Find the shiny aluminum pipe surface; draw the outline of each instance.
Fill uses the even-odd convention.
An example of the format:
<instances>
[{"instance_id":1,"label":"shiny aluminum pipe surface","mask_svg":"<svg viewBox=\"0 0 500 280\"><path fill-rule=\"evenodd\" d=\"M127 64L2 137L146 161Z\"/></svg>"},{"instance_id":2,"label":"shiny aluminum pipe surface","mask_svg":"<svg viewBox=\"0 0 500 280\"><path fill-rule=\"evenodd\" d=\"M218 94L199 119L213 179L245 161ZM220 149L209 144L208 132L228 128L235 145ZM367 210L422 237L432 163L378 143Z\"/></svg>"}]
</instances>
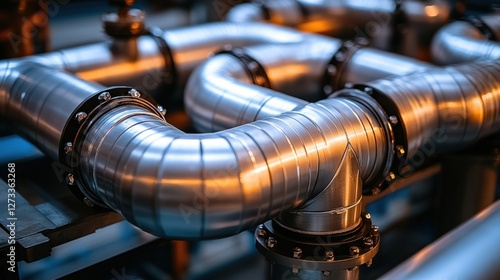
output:
<instances>
[{"instance_id":1,"label":"shiny aluminum pipe surface","mask_svg":"<svg viewBox=\"0 0 500 280\"><path fill-rule=\"evenodd\" d=\"M496 59L500 58L500 42L489 41L481 31L468 22L456 21L440 29L433 39L431 47L433 61L438 64L445 65L460 63L482 59ZM484 22L490 25L491 30L496 34L500 35L500 15L493 14L485 17Z\"/></svg>"},{"instance_id":2,"label":"shiny aluminum pipe surface","mask_svg":"<svg viewBox=\"0 0 500 280\"><path fill-rule=\"evenodd\" d=\"M185 90L184 96L186 109L196 129L203 132L211 132L229 128L271 116L275 116L307 104L304 100L317 100L324 96L322 86L326 65L340 46L340 42L335 39L324 39L319 40L309 40L303 43L272 46L267 45L248 47L243 50L252 56L265 70L272 89L267 89L253 84L242 62L227 54L216 55L201 66L193 73ZM406 57L369 48L362 48L354 53L345 63L344 68L336 71L341 84L352 82L362 83L394 75L401 75L427 70L433 67L429 64Z\"/></svg>"},{"instance_id":3,"label":"shiny aluminum pipe surface","mask_svg":"<svg viewBox=\"0 0 500 280\"><path fill-rule=\"evenodd\" d=\"M30 61L73 73L83 79L100 83L105 85L128 84L140 90L151 92L155 90L164 82L172 82L173 76L165 70L165 61L158 45L151 36L140 36L138 40L138 60L132 61L125 55L115 49L112 44L100 43L77 47L50 53L32 56L14 61ZM306 34L284 27L261 23L235 23L221 22L180 28L164 31L162 35L168 46L172 56L177 78L176 83L182 87L193 70L215 52L231 47L241 47L250 45L298 43L311 38L316 38L321 36L310 34Z\"/></svg>"},{"instance_id":4,"label":"shiny aluminum pipe surface","mask_svg":"<svg viewBox=\"0 0 500 280\"><path fill-rule=\"evenodd\" d=\"M174 238L215 238L234 234L300 205L329 187L349 144L358 158L361 177L365 180L372 174L376 174L387 165L391 152L387 150L387 131L384 126L386 121L375 111L373 103L359 102L358 97L340 96L312 103L275 117L271 117L224 131L204 134L185 134L139 107L120 107L98 119L88 131L80 147L80 172L90 191L109 206L143 229L158 235ZM407 136L413 150L425 144L424 138L432 135L434 128L449 131L447 143L468 144L481 137L498 130L500 119L500 86L498 80L500 61L478 63L426 73L419 73L369 84L391 97L402 113L401 121L407 124ZM465 110L457 127L447 124L447 113ZM442 81L451 81L443 91L430 81L438 78ZM343 224L347 227L357 224L360 220L352 219ZM457 103L463 104L463 108L452 107ZM356 203L349 200L345 206Z\"/></svg>"},{"instance_id":5,"label":"shiny aluminum pipe surface","mask_svg":"<svg viewBox=\"0 0 500 280\"><path fill-rule=\"evenodd\" d=\"M316 102L280 115L216 133L200 134L186 134L171 126L143 109L133 106L126 106L115 109L97 120L88 131L78 151L80 155L79 168L83 181L87 182L89 191L109 206L143 229L157 235L172 238L196 239L221 237L235 234L272 218L282 212L298 206L308 199L321 192L331 184L349 143L359 155L361 175L366 177L386 164L388 156L385 128L381 124L380 118L370 108L349 98L337 98ZM344 214L332 215L331 219L343 219L342 224L349 228L359 223L360 216ZM340 200L343 204L337 207L347 207L356 203L356 192L347 191L353 195ZM350 211L360 211L355 207Z\"/></svg>"},{"instance_id":6,"label":"shiny aluminum pipe surface","mask_svg":"<svg viewBox=\"0 0 500 280\"><path fill-rule=\"evenodd\" d=\"M425 248L406 261L387 273L380 278L383 279L476 279L480 280L493 279L497 279L500 272L500 250L497 250L494 244L500 243L500 236L498 233L498 226L500 223L500 200L485 209L470 220Z\"/></svg>"},{"instance_id":7,"label":"shiny aluminum pipe surface","mask_svg":"<svg viewBox=\"0 0 500 280\"><path fill-rule=\"evenodd\" d=\"M254 3L238 5L229 11L225 19L232 22L246 22L255 20L293 27L303 31L332 35L340 35L346 32L352 32L353 26L361 26L370 21L376 20L377 15L382 17L389 16L394 12L396 8L395 2L391 0L361 1L355 0L319 1L296 0L274 0L270 1L254 1Z\"/></svg>"},{"instance_id":8,"label":"shiny aluminum pipe surface","mask_svg":"<svg viewBox=\"0 0 500 280\"><path fill-rule=\"evenodd\" d=\"M454 67L430 70L424 73L416 73L401 77L396 77L374 81L365 84L384 93L397 107L401 115L401 121L404 125L406 138L408 143L406 158L419 161L424 157L437 152L442 152L459 149L472 144L479 139L496 131L500 126L500 60L495 61L485 61Z\"/></svg>"},{"instance_id":9,"label":"shiny aluminum pipe surface","mask_svg":"<svg viewBox=\"0 0 500 280\"><path fill-rule=\"evenodd\" d=\"M363 83L391 76L401 76L416 72L424 72L436 66L408 57L371 48L363 48L356 51L345 64L345 68L339 73L340 77L340 84L351 83Z\"/></svg>"},{"instance_id":10,"label":"shiny aluminum pipe surface","mask_svg":"<svg viewBox=\"0 0 500 280\"><path fill-rule=\"evenodd\" d=\"M222 22L220 23L206 24L198 26L181 28L173 30L165 31L163 36L171 50L177 73L179 83L184 84L193 70L211 55L224 49L253 45L266 44L281 44L302 42L310 38L316 38L320 37L319 35L307 34L299 32L293 29L262 23L236 23Z\"/></svg>"},{"instance_id":11,"label":"shiny aluminum pipe surface","mask_svg":"<svg viewBox=\"0 0 500 280\"><path fill-rule=\"evenodd\" d=\"M395 48L397 51L413 57L422 57L433 35L438 29L449 21L451 8L448 2L440 0L428 1L402 1L399 6L394 0L378 0L374 1L358 0L330 0L326 1L294 0L273 0L271 1L257 1L236 6L227 13L226 20L233 22L266 22L293 27L302 31L347 38L360 37L369 38L372 42L371 46L387 50Z\"/></svg>"},{"instance_id":12,"label":"shiny aluminum pipe surface","mask_svg":"<svg viewBox=\"0 0 500 280\"><path fill-rule=\"evenodd\" d=\"M356 96L339 96L306 105L293 111L220 132L207 134L186 134L169 125L157 116L137 105L129 105L116 108L94 121L86 132L82 142L75 146L78 150L81 179L95 196L142 228L158 235L175 238L213 238L234 234L300 205L329 187L349 144L358 158L361 178L365 179L379 172L390 160L385 122L374 108L374 102L360 102ZM395 100L400 111L408 110L411 104L415 115L405 112L401 121L421 128L421 124L430 124L428 129L448 125L430 112L437 111L430 100L435 98L442 111L450 111L458 99L470 115L459 125L472 134L469 138L450 137L467 143L498 129L499 87L497 80L500 61L478 63L444 70L441 76L456 79L455 84L451 82L448 91L435 91L432 98L417 91L417 84L409 81L428 80L438 77L439 71L432 71L428 74L420 73L396 79L379 81L371 84ZM98 88L63 74L59 75L50 71L12 71L13 67L7 67L4 82L0 107L7 113L7 105L20 103L9 99L19 97L28 100L45 92L44 82L31 78L40 72L47 73L39 77L55 76L57 82L49 92L57 92L62 94L49 94L45 101L57 97L57 104L77 104L92 91ZM57 144L56 137L37 137L45 132L38 131L48 127L56 135L70 109L46 105L42 102L28 122L28 129L33 130L32 141L48 150ZM24 80L39 85L32 90L15 85ZM415 144L417 135L407 132L408 141ZM346 227L359 223L357 218L343 222ZM52 119L54 112L60 112L61 121ZM76 94L68 94L63 90L70 87ZM54 122L49 126L33 125ZM407 95L398 96L399 90ZM422 131L423 136L430 134L426 131ZM349 201L346 207L355 202ZM68 86L75 83L79 86Z\"/></svg>"},{"instance_id":13,"label":"shiny aluminum pipe surface","mask_svg":"<svg viewBox=\"0 0 500 280\"><path fill-rule=\"evenodd\" d=\"M335 39L322 38L295 44L255 46L242 50L253 58L264 68L272 89L268 89L255 85L241 61L228 54L216 55L193 73L186 88L184 96L186 109L197 129L204 132L221 130L247 123L270 116L275 116L306 104L302 99L311 100L317 100L322 97L321 84L327 63L340 46L340 41Z\"/></svg>"},{"instance_id":14,"label":"shiny aluminum pipe surface","mask_svg":"<svg viewBox=\"0 0 500 280\"><path fill-rule=\"evenodd\" d=\"M47 155L55 160L59 157L60 138L67 121L75 109L87 98L104 87L97 84L87 82L65 73L34 63L25 63L5 62L0 64L0 119L8 121L13 129L35 144Z\"/></svg>"}]
</instances>

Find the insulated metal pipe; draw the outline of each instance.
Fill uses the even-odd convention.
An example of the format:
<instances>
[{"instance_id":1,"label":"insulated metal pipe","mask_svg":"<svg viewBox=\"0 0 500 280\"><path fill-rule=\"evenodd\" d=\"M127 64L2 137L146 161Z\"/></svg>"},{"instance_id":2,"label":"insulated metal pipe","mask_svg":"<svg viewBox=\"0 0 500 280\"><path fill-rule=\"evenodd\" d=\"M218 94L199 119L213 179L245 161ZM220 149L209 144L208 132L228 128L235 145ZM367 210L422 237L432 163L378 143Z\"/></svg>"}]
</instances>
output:
<instances>
[{"instance_id":1,"label":"insulated metal pipe","mask_svg":"<svg viewBox=\"0 0 500 280\"><path fill-rule=\"evenodd\" d=\"M282 212L298 206L309 198L319 193L331 183L349 142L360 155L361 176L366 176L386 165L388 149L385 130L378 116L368 107L349 98L339 98L320 101L281 115L220 132L207 134L185 134L148 113L132 106L118 108L99 118L87 132L78 152L80 156L78 167L87 189L106 204L146 231L165 237L194 239L222 237L235 234L272 218ZM360 216L347 215L354 218L344 225L349 228L359 223Z\"/></svg>"},{"instance_id":2,"label":"insulated metal pipe","mask_svg":"<svg viewBox=\"0 0 500 280\"><path fill-rule=\"evenodd\" d=\"M493 244L498 244L500 241L500 235L496 233L500 222L500 203L498 201L462 225L425 248L406 261L383 276L381 279L491 279L497 279L500 272L500 250L492 249Z\"/></svg>"},{"instance_id":3,"label":"insulated metal pipe","mask_svg":"<svg viewBox=\"0 0 500 280\"><path fill-rule=\"evenodd\" d=\"M276 44L301 42L309 38L315 38L320 36L311 34L305 34L289 28L260 23L234 23L222 22L174 29L160 32L156 35L164 41L163 51L157 40L150 36L142 36L137 39L138 59L133 61L107 43L98 43L24 58L19 61L30 61L73 73L83 79L100 83L106 85L122 84L126 83L140 90L152 92L165 83L176 83L183 86L193 69L217 51L228 48L260 44ZM166 65L166 57L172 61L173 65Z\"/></svg>"},{"instance_id":4,"label":"insulated metal pipe","mask_svg":"<svg viewBox=\"0 0 500 280\"><path fill-rule=\"evenodd\" d=\"M274 217L279 213L294 208L328 188L349 143L358 158L361 177L365 180L384 169L391 161L390 131L386 125L388 121L377 103L367 95L361 96L349 90L336 97L312 103L283 114L220 132L205 134L186 134L165 123L163 119L140 106L130 103L111 109L92 121L74 145L78 162L76 166L85 190L107 205L148 232L171 238L212 238L231 235ZM400 122L405 125L406 138L409 144L408 154L412 154L436 128L451 132L446 141L458 147L495 131L499 128L500 88L498 80L500 73L499 61L491 61L374 82L370 85L382 92L396 104L401 116ZM12 115L15 111L6 109L17 102L10 97L21 96L27 101L46 91L46 80L34 80L30 91L16 85L22 81L38 75L38 70L19 65L13 69L28 69L19 72L7 67L1 79L11 82L2 84L1 106L4 117L18 121L23 121ZM52 156L56 156L56 139L63 122L53 117L62 108L43 104L34 113L25 127L33 131L32 141L41 146ZM75 104L96 88L85 83L72 89L77 93L77 98L61 89L68 89L66 74L61 74L50 92L60 93L55 104ZM457 128L446 123L447 113L465 110ZM435 80L450 81L446 89L433 87ZM49 127L55 137L36 137L43 134L40 129ZM458 103L465 105L459 110L451 105ZM352 226L358 220L351 220L345 227ZM45 126L35 126L34 123L50 123Z\"/></svg>"},{"instance_id":5,"label":"insulated metal pipe","mask_svg":"<svg viewBox=\"0 0 500 280\"><path fill-rule=\"evenodd\" d=\"M382 0L370 1L348 0L320 1L300 0L274 0L270 1L259 1L238 5L229 11L225 19L232 22L266 22L293 27L302 31L347 38L362 37L370 39L374 47L387 50L392 49L413 57L422 57L426 55L424 48L427 48L433 35L440 27L448 22L450 15L450 6L448 2L439 0L429 1L406 1Z\"/></svg>"},{"instance_id":6,"label":"insulated metal pipe","mask_svg":"<svg viewBox=\"0 0 500 280\"><path fill-rule=\"evenodd\" d=\"M0 117L12 124L11 128L25 137L37 146L48 156L54 159L59 158L59 151L61 134L73 112L82 102L96 92L105 88L100 85L84 81L71 75L34 63L8 63L0 63Z\"/></svg>"},{"instance_id":7,"label":"insulated metal pipe","mask_svg":"<svg viewBox=\"0 0 500 280\"><path fill-rule=\"evenodd\" d=\"M490 40L495 38L498 40L500 33L500 15L496 14L481 16L475 22L484 28L475 27L472 23L463 21L456 21L440 29L432 41L432 51L433 61L441 65L458 63L477 60L478 59L496 59L500 58L500 43Z\"/></svg>"},{"instance_id":8,"label":"insulated metal pipe","mask_svg":"<svg viewBox=\"0 0 500 280\"><path fill-rule=\"evenodd\" d=\"M123 108L97 120L82 144L80 168L90 191L96 194L105 203L142 228L159 235L172 237L199 238L219 237L232 234L268 219L280 212L295 207L325 189L331 181L333 173L320 170L336 170L347 143L351 144L358 157L361 177L366 180L369 175L381 170L387 163L390 154L387 150L387 133L380 116L373 113L374 109L352 98L338 97L313 103L281 115L213 134L190 135L183 133L152 116ZM409 145L408 155L416 154L413 149L438 128L447 129L447 122L430 112L455 110L445 106L463 99L467 111L484 116L481 129L469 131L466 139L449 134L448 143L464 142L470 144L469 139L475 139L493 132L498 127L499 93L500 87L493 77L499 77L498 61L481 63L422 74L420 73L394 79L390 82L383 80L370 84L394 100L401 112L401 123L406 124L406 134ZM454 88L451 83L449 91L432 91L426 81L437 77L440 72L443 77L456 78ZM465 115L461 127L469 128L474 125L473 118ZM474 105L480 100L490 108L479 108ZM479 82L485 82L479 93L475 91ZM413 129L419 130L420 134L411 133ZM416 89L430 93L424 95ZM431 100L441 101L433 105ZM408 89L402 84L410 84Z\"/></svg>"},{"instance_id":9,"label":"insulated metal pipe","mask_svg":"<svg viewBox=\"0 0 500 280\"><path fill-rule=\"evenodd\" d=\"M404 128L404 134L407 140L406 147L400 152L402 157L408 159L412 165L416 165L431 154L459 149L472 144L481 138L497 131L500 124L500 73L499 60L494 61L484 61L476 63L440 69L434 69L424 73L417 73L404 76L378 80L366 84L371 87L380 91L392 101L396 106L400 115L400 123Z\"/></svg>"},{"instance_id":10,"label":"insulated metal pipe","mask_svg":"<svg viewBox=\"0 0 500 280\"><path fill-rule=\"evenodd\" d=\"M221 54L214 57L196 71L191 77L184 94L186 109L198 131L216 131L237 126L270 116L275 116L306 104L302 99L311 100L317 100L324 96L321 90L321 83L328 61L340 47L340 41L335 39L322 38L317 40L309 40L302 43L283 45L273 45L257 46L238 50L256 60L249 63L253 67L262 66L270 85L271 89L255 85L246 65L234 55L228 54Z\"/></svg>"},{"instance_id":11,"label":"insulated metal pipe","mask_svg":"<svg viewBox=\"0 0 500 280\"><path fill-rule=\"evenodd\" d=\"M255 59L254 63L261 65L269 81L270 89L255 85L244 63L233 55L227 54L216 55L201 66L193 73L185 90L184 97L186 110L197 130L204 132L211 132L233 127L271 116L275 116L307 104L304 100L317 100L324 96L323 87L323 81L328 61L338 53L341 43L335 39L322 39L310 40L302 43L283 45L270 45L248 47L240 50ZM399 55L368 48L362 48L354 52L351 57L346 57L343 66L333 74L338 77L339 84L368 82L380 78L396 75L401 75L432 69L432 65Z\"/></svg>"}]
</instances>

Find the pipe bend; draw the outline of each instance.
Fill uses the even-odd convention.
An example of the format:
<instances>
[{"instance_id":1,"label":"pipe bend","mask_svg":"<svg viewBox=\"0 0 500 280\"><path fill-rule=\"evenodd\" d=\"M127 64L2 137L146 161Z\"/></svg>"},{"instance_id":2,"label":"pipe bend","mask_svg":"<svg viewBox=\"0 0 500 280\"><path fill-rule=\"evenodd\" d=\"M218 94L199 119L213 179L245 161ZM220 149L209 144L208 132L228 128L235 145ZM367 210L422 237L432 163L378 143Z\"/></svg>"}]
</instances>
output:
<instances>
[{"instance_id":1,"label":"pipe bend","mask_svg":"<svg viewBox=\"0 0 500 280\"><path fill-rule=\"evenodd\" d=\"M197 239L214 238L232 235L274 217L280 213L298 206L310 197L318 194L330 184L339 166L348 143L357 151L361 163L360 174L365 180L371 171L385 164L385 135L378 118L362 105L348 99L336 98L313 103L286 113L220 132L201 134L186 134L166 123L157 116L137 106L127 105L113 109L97 120L87 132L79 147L79 172L89 191L106 204L146 231L169 238ZM334 205L336 209L349 205Z\"/></svg>"},{"instance_id":2,"label":"pipe bend","mask_svg":"<svg viewBox=\"0 0 500 280\"><path fill-rule=\"evenodd\" d=\"M242 63L233 56L226 54L222 54L214 57L207 63L196 70L192 75L186 88L184 96L186 110L197 130L204 132L216 131L240 125L270 116L274 116L289 111L307 104L307 102L297 98L269 89L254 85Z\"/></svg>"},{"instance_id":3,"label":"pipe bend","mask_svg":"<svg viewBox=\"0 0 500 280\"><path fill-rule=\"evenodd\" d=\"M240 125L270 116L275 116L307 104L307 102L295 97L299 97L308 100L317 100L322 93L320 89L327 61L340 46L340 41L333 39L322 39L311 39L300 43L274 46L269 45L249 47L238 51L253 61L243 61L233 54L220 54L213 57L195 71L190 78L184 94L185 107L195 126L200 131L215 131ZM253 77L249 74L250 68L261 67L270 83L271 89L256 85Z\"/></svg>"},{"instance_id":4,"label":"pipe bend","mask_svg":"<svg viewBox=\"0 0 500 280\"><path fill-rule=\"evenodd\" d=\"M459 63L481 59L492 60L500 58L500 43L492 41L488 41L484 35L476 28L467 22L456 21L440 29L433 39L431 47L432 56L435 63L446 65Z\"/></svg>"},{"instance_id":5,"label":"pipe bend","mask_svg":"<svg viewBox=\"0 0 500 280\"><path fill-rule=\"evenodd\" d=\"M265 22L268 20L263 7L252 3L244 3L231 8L225 17L225 20L229 22L236 22L240 23L245 22Z\"/></svg>"}]
</instances>

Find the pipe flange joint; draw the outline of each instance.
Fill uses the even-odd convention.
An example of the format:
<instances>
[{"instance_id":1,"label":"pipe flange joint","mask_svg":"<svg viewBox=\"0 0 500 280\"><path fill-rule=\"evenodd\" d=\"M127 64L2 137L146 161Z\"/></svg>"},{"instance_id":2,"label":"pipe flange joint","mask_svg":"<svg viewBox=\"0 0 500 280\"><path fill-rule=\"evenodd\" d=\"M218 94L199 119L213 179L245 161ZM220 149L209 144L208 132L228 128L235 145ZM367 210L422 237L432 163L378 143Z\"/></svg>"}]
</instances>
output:
<instances>
[{"instance_id":1,"label":"pipe flange joint","mask_svg":"<svg viewBox=\"0 0 500 280\"><path fill-rule=\"evenodd\" d=\"M174 59L170 48L167 42L163 36L163 31L158 27L152 27L147 30L146 35L152 37L156 43L163 57L165 65L161 80L162 84L162 92L173 92L177 86L176 82L177 80L177 71L175 67Z\"/></svg>"},{"instance_id":2,"label":"pipe flange joint","mask_svg":"<svg viewBox=\"0 0 500 280\"><path fill-rule=\"evenodd\" d=\"M226 49L219 52L216 54L228 54L233 56L239 60L242 64L250 77L251 77L254 84L263 87L267 88L271 88L270 81L262 65L258 61L248 54L247 54L245 50L241 48L229 48L231 49Z\"/></svg>"},{"instance_id":3,"label":"pipe flange joint","mask_svg":"<svg viewBox=\"0 0 500 280\"><path fill-rule=\"evenodd\" d=\"M341 77L344 69L355 52L364 47L368 44L368 41L361 39L362 40L351 41L349 40L342 43L341 47L337 50L327 65L324 75L323 80L323 90L324 94L328 96L341 87Z\"/></svg>"},{"instance_id":4,"label":"pipe flange joint","mask_svg":"<svg viewBox=\"0 0 500 280\"><path fill-rule=\"evenodd\" d=\"M92 126L95 120L110 110L117 107L129 104L134 104L142 107L154 113L160 118L164 120L166 111L162 106L158 105L154 99L144 92L140 92L130 87L110 87L94 94L85 100L74 110L65 126L60 140L59 151L59 161L71 171L65 174L67 185L72 193L80 200L90 207L99 206L107 209L107 206L89 190L81 179L79 168L80 143L82 143L82 138L85 137L86 130Z\"/></svg>"},{"instance_id":5,"label":"pipe flange joint","mask_svg":"<svg viewBox=\"0 0 500 280\"><path fill-rule=\"evenodd\" d=\"M497 41L498 38L496 38L495 33L480 17L472 16L470 16L465 18L462 20L472 25L477 29L489 40L493 41Z\"/></svg>"},{"instance_id":6,"label":"pipe flange joint","mask_svg":"<svg viewBox=\"0 0 500 280\"><path fill-rule=\"evenodd\" d=\"M345 85L348 90L339 91L335 96L348 96L363 102L369 107L376 110L376 114L382 118L381 121L384 125L388 139L389 147L388 151L389 153L386 168L378 174L376 178L363 185L363 195L376 195L390 186L395 180L397 176L404 177L408 172L406 166L408 146L405 124L397 105L394 101L381 91L368 85L362 84L348 84ZM379 105L377 106L369 101L363 101L367 98L373 100Z\"/></svg>"},{"instance_id":7,"label":"pipe flange joint","mask_svg":"<svg viewBox=\"0 0 500 280\"><path fill-rule=\"evenodd\" d=\"M361 265L366 264L371 265L371 261L377 253L379 249L380 237L379 232L377 227L372 225L369 214L362 214L362 224L353 231L341 234L331 235L307 235L289 231L281 227L272 221L269 221L259 226L255 232L256 247L266 258L270 263L277 263L296 271L303 270L311 270L327 272L352 269Z\"/></svg>"}]
</instances>

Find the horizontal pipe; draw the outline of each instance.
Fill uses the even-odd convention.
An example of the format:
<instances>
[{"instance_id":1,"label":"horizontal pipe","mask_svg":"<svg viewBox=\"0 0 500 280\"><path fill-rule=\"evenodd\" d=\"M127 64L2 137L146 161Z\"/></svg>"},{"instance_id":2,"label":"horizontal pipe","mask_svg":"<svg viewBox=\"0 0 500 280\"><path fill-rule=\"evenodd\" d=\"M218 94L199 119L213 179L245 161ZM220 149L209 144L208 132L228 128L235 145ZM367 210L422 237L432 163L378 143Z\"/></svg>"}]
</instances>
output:
<instances>
[{"instance_id":1,"label":"horizontal pipe","mask_svg":"<svg viewBox=\"0 0 500 280\"><path fill-rule=\"evenodd\" d=\"M387 50L393 50L414 57L424 57L432 36L438 29L449 21L451 8L447 1L436 0L432 1L402 1L399 5L393 0L361 1L355 0L317 1L303 0L274 0L270 1L255 1L239 5L230 10L225 19L232 22L268 22L280 25L293 27L301 31L346 38L363 37L371 40L371 47Z\"/></svg>"},{"instance_id":2,"label":"horizontal pipe","mask_svg":"<svg viewBox=\"0 0 500 280\"><path fill-rule=\"evenodd\" d=\"M161 36L169 47L167 55L172 56L176 77L166 69L165 59L156 41L150 36L142 36L138 38L138 60L130 60L125 53L116 50L116 44L102 43L97 43L29 57L13 61L30 61L73 73L80 78L106 85L127 84L139 90L154 93L163 83L175 83L182 87L193 70L211 55L225 48L240 47L251 45L297 43L310 38L316 38L318 35L306 34L284 27L261 23L235 23L221 22L173 29L161 32Z\"/></svg>"},{"instance_id":3,"label":"horizontal pipe","mask_svg":"<svg viewBox=\"0 0 500 280\"><path fill-rule=\"evenodd\" d=\"M78 157L77 168L85 189L101 201L147 231L170 238L212 238L231 235L274 217L279 213L296 207L328 188L349 144L358 158L360 173L364 180L383 169L391 161L385 115L381 114L375 101L367 96L343 94L335 97L309 104L286 113L216 133L186 134L169 125L157 116L137 105L132 104L116 107L94 121L82 136L82 141L75 144ZM412 154L435 129L449 130L446 115L451 112L462 114L458 126L449 126L451 132L462 132L448 135L447 143L468 144L497 130L500 122L500 86L497 81L500 73L499 61L485 62L372 82L371 86L378 89L394 102L401 113L401 122L406 124L406 135ZM31 140L55 158L56 139L71 108L92 92L100 88L63 74L57 74L40 66L20 64L4 69L0 105L2 115L16 122L29 121L20 124L32 134ZM34 117L18 119L11 105L20 103L15 98L19 97L25 100L37 100L36 96L48 96L35 103ZM53 130L53 136L45 137L42 128ZM436 81L447 81L447 88L438 88ZM69 104L64 110L52 104ZM27 107L21 101L22 111L31 112ZM453 105L458 103L464 106L458 110Z\"/></svg>"},{"instance_id":4,"label":"horizontal pipe","mask_svg":"<svg viewBox=\"0 0 500 280\"><path fill-rule=\"evenodd\" d=\"M103 89L103 86L85 81L63 72L58 72L51 68L28 62L20 63L0 63L0 119L5 120L11 130L18 133L36 145L40 150L53 159L58 159L61 134L65 127L66 123L71 117L75 109L86 99L96 92Z\"/></svg>"},{"instance_id":5,"label":"horizontal pipe","mask_svg":"<svg viewBox=\"0 0 500 280\"><path fill-rule=\"evenodd\" d=\"M456 21L440 29L433 39L431 49L433 60L436 64L446 65L460 63L482 59L496 59L500 58L500 43L493 41L489 41L486 35L470 23L461 21ZM493 14L486 16L484 22L489 25L494 34L500 34L500 15Z\"/></svg>"},{"instance_id":6,"label":"horizontal pipe","mask_svg":"<svg viewBox=\"0 0 500 280\"><path fill-rule=\"evenodd\" d=\"M363 48L358 50L349 58L345 64L345 66L339 74L340 76L340 85L347 83L363 83L391 76L401 76L416 72L423 72L435 67L431 64L408 57L371 48Z\"/></svg>"},{"instance_id":7,"label":"horizontal pipe","mask_svg":"<svg viewBox=\"0 0 500 280\"><path fill-rule=\"evenodd\" d=\"M407 146L404 152L407 159L416 164L431 154L459 149L472 144L481 138L497 131L500 124L500 73L499 60L486 61L453 67L438 69L432 69L423 73L416 73L405 76L388 78L367 83L365 84L380 91L396 105L401 116L401 123L405 129L404 134L407 140Z\"/></svg>"},{"instance_id":8,"label":"horizontal pipe","mask_svg":"<svg viewBox=\"0 0 500 280\"><path fill-rule=\"evenodd\" d=\"M370 170L384 164L386 149L384 128L379 124L378 117L363 105L346 98L340 98L321 101L275 117L215 133L201 134L185 134L134 106L116 109L95 122L81 145L79 167L83 181L88 182L88 189L109 206L143 229L158 235L174 238L213 238L232 235L272 218L281 212L297 206L313 195L319 193L331 183L348 143L360 151L370 154L364 156L363 170ZM352 223L360 223L356 216Z\"/></svg>"},{"instance_id":9,"label":"horizontal pipe","mask_svg":"<svg viewBox=\"0 0 500 280\"><path fill-rule=\"evenodd\" d=\"M313 101L321 99L324 95L323 88L323 81L329 60L336 54L340 47L340 42L335 39L321 39L290 45L269 45L248 47L242 50L255 59L264 69L271 85L270 89L255 85L242 62L233 56L225 54L216 55L196 70L192 75L184 93L185 107L196 129L202 132L211 132L233 127L271 116L275 116L307 104L304 100ZM362 83L385 77L425 71L434 67L429 64L399 55L368 48L361 48L344 61L344 67L336 72L335 76L339 76L339 84L352 83Z\"/></svg>"},{"instance_id":10,"label":"horizontal pipe","mask_svg":"<svg viewBox=\"0 0 500 280\"><path fill-rule=\"evenodd\" d=\"M500 243L500 235L497 231L500 220L500 202L499 200L468 221L425 248L406 261L382 276L381 279L476 279L480 280L493 279L497 279L500 272L500 250L496 250L495 245Z\"/></svg>"},{"instance_id":11,"label":"horizontal pipe","mask_svg":"<svg viewBox=\"0 0 500 280\"><path fill-rule=\"evenodd\" d=\"M254 58L263 67L272 89L267 89L254 84L244 64L234 56L227 54L216 55L194 73L191 77L184 94L185 104L186 109L198 131L216 131L247 123L270 116L275 116L306 104L302 99L309 100L318 100L323 94L321 90L321 84L327 63L340 46L340 41L333 39L321 39L290 45L266 45L247 48L242 51Z\"/></svg>"},{"instance_id":12,"label":"horizontal pipe","mask_svg":"<svg viewBox=\"0 0 500 280\"><path fill-rule=\"evenodd\" d=\"M320 193L330 185L349 142L359 162L360 174L363 180L381 171L390 161L384 117L377 113L377 105L370 97L363 102L355 96L339 96L309 104L286 113L215 133L185 134L138 108L118 108L96 121L81 144L79 170L90 191L108 205L142 228L159 235L178 238L211 238L231 235L271 218L281 212L296 207ZM455 110L448 106L461 99L465 111L484 116L481 120L482 125L471 130L473 120L466 115L459 126L464 130L469 130L467 139L449 134L446 142L471 144L470 139L477 139L495 131L499 128L500 86L493 77L499 77L500 61L480 63L410 75L371 83L395 102L402 114L401 122L408 124L406 135L412 149L422 137L431 135L435 129L447 129L447 123L431 112ZM439 77L455 80L455 84L450 84L449 91L433 91L426 82ZM415 126L421 134L411 133ZM476 107L478 102L483 103L485 107ZM412 105L411 111L407 112L407 104Z\"/></svg>"}]
</instances>

